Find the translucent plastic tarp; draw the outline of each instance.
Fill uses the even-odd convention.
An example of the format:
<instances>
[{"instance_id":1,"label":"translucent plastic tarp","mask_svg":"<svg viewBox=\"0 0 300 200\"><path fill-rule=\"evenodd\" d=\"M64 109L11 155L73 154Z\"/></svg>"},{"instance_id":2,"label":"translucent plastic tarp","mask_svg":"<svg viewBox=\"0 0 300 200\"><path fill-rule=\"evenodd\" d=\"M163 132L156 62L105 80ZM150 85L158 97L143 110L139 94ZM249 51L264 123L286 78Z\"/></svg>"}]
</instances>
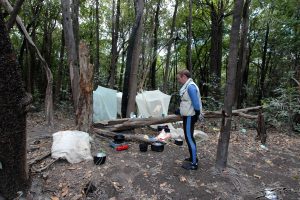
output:
<instances>
[{"instance_id":1,"label":"translucent plastic tarp","mask_svg":"<svg viewBox=\"0 0 300 200\"><path fill-rule=\"evenodd\" d=\"M149 117L159 117L164 115L164 116L168 115L168 110L171 97L171 96L164 93L159 90L156 90L152 91L144 91L136 96L136 103L138 107L138 116L141 116L146 118Z\"/></svg>"},{"instance_id":2,"label":"translucent plastic tarp","mask_svg":"<svg viewBox=\"0 0 300 200\"><path fill-rule=\"evenodd\" d=\"M103 120L107 120L116 119L117 117L117 91L99 86L98 87L95 92L94 90L93 93L93 120L94 122L98 122Z\"/></svg>"}]
</instances>

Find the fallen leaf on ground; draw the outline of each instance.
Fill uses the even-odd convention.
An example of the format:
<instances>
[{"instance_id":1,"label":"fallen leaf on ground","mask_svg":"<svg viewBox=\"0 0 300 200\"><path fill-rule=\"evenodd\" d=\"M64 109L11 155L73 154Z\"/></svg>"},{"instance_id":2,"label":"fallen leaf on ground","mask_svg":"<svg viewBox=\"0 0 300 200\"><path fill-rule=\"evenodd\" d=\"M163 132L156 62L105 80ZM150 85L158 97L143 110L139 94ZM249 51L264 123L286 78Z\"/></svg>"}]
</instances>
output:
<instances>
[{"instance_id":1,"label":"fallen leaf on ground","mask_svg":"<svg viewBox=\"0 0 300 200\"><path fill-rule=\"evenodd\" d=\"M59 200L59 198L55 196L51 197L51 200Z\"/></svg>"},{"instance_id":2,"label":"fallen leaf on ground","mask_svg":"<svg viewBox=\"0 0 300 200\"><path fill-rule=\"evenodd\" d=\"M185 177L181 176L180 179L181 182L186 182L187 180Z\"/></svg>"},{"instance_id":3,"label":"fallen leaf on ground","mask_svg":"<svg viewBox=\"0 0 300 200\"><path fill-rule=\"evenodd\" d=\"M252 175L256 178L261 179L261 176L260 176L256 174Z\"/></svg>"}]
</instances>

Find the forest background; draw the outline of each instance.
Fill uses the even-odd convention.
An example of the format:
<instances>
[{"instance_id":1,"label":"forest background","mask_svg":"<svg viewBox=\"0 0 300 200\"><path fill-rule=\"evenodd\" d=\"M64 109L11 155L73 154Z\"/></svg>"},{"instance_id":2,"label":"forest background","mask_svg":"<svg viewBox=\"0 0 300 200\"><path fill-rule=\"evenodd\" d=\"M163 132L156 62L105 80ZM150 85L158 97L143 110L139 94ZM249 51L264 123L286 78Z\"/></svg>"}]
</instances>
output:
<instances>
[{"instance_id":1,"label":"forest background","mask_svg":"<svg viewBox=\"0 0 300 200\"><path fill-rule=\"evenodd\" d=\"M186 68L192 72L194 81L200 86L205 111L210 111L224 109L228 116L222 125L217 154L217 166L226 167L229 140L230 134L232 109L236 109L262 105L267 126L273 126L289 134L300 132L300 50L300 3L296 0L285 1L217 0L174 1L160 0L139 0L129 1L113 0L93 1L65 0L13 1L1 0L0 15L0 41L1 93L1 143L0 155L4 165L10 162L15 155L26 164L26 113L32 98L34 106L28 109L44 109L46 120L49 125L53 125L54 110L67 105L73 105L79 130L89 130L91 123L91 95L98 85L115 89L123 92L122 105L122 117L129 117L130 113L136 111L134 99L138 91L159 89L172 96L170 114L178 105L178 85L176 79L177 71ZM25 165L16 165L23 176L11 172L17 162L1 171L4 176L2 187L16 189L13 185L5 185L10 183L8 178L13 177L25 183L28 177ZM6 148L11 149L10 156L6 155ZM22 71L19 77L17 70ZM8 33L12 44L11 49ZM25 93L21 80L26 89Z\"/></svg>"},{"instance_id":2,"label":"forest background","mask_svg":"<svg viewBox=\"0 0 300 200\"><path fill-rule=\"evenodd\" d=\"M94 90L98 85L116 89L120 91L128 90L130 84L126 84L126 69L135 65L128 66L128 54L130 43L130 36L137 24L137 6L144 6L141 13L142 20L140 36L134 35L141 38L139 43L140 53L136 55L138 64L136 71L135 91L159 89L165 93L173 95L171 110L176 106L176 95L179 87L176 81L176 74L179 69L187 68L192 71L193 78L200 87L204 103L205 110L218 110L223 106L224 92L227 74L230 39L229 35L231 28L234 1L227 0L205 1L187 1L147 0L143 5L139 5L136 1L105 0L101 1L77 1L69 2L69 13L72 19L73 31L76 44L82 40L89 46L90 54L90 63L94 65ZM300 111L299 100L299 81L300 77L299 60L299 49L300 45L299 32L300 4L297 0L285 1L253 1L247 0L241 11L242 19L240 26L237 68L236 77L235 100L234 104L236 108L247 107L257 105L264 105L267 111L272 111L272 117L266 120L276 126L287 123L293 130L299 131L300 127L295 120ZM58 106L72 99L72 88L70 78L71 69L65 47L67 46L64 34L62 9L65 5L59 1L38 0L40 1L23 1L19 14L30 36L51 70L53 77L53 96L54 104ZM35 50L22 35L16 25L10 28L10 35L21 69L27 92L32 94L35 106L40 107L46 96L47 78L45 69Z\"/></svg>"}]
</instances>

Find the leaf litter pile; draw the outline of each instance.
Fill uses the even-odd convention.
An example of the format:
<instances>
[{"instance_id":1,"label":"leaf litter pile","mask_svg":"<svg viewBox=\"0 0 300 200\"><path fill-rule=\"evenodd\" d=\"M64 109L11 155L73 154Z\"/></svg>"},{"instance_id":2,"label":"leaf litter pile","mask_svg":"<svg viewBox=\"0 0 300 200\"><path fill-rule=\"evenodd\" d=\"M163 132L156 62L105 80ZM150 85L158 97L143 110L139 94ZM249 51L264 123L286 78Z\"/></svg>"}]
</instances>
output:
<instances>
[{"instance_id":1,"label":"leaf litter pile","mask_svg":"<svg viewBox=\"0 0 300 200\"><path fill-rule=\"evenodd\" d=\"M52 134L58 131L75 129L74 119L64 112L57 112L55 116L55 125L51 128L46 125L41 112L28 113L27 121L28 147L28 162L30 169L32 184L26 197L28 199L47 199L51 200L68 199L72 200L85 199L108 199L112 200L123 199L217 199L300 199L300 137L296 135L289 136L281 131L273 129L268 129L267 148L262 148L259 141L255 141L256 130L245 127L243 131L232 129L231 134L228 161L228 167L220 174L214 167L216 156L216 152L219 134L219 120L206 121L205 125L201 130L208 134L209 138L205 140L197 139L197 152L199 160L199 167L197 171L187 171L181 167L184 159L189 156L185 141L183 146L177 146L171 141L167 142L163 152L153 152L149 147L147 152L140 152L139 147L139 142L128 142L129 150L117 151L109 146L110 138L103 138L90 134L93 139L92 144L92 156L103 149L107 155L106 162L102 165L95 165L92 160L75 164L71 164L64 160L51 159ZM158 132L146 127L139 129L134 132L157 136Z\"/></svg>"}]
</instances>

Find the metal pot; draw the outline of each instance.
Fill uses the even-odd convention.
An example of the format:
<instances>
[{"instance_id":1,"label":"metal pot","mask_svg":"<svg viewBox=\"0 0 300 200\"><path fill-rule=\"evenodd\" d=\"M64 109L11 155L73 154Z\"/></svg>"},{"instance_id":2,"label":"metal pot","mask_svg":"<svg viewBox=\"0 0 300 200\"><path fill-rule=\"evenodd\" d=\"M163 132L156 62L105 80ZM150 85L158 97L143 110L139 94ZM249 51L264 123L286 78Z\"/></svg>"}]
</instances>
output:
<instances>
[{"instance_id":1,"label":"metal pot","mask_svg":"<svg viewBox=\"0 0 300 200\"><path fill-rule=\"evenodd\" d=\"M161 152L164 150L164 144L160 142L155 142L151 144L151 149L152 151Z\"/></svg>"},{"instance_id":2,"label":"metal pot","mask_svg":"<svg viewBox=\"0 0 300 200\"><path fill-rule=\"evenodd\" d=\"M124 142L125 140L125 136L121 134L118 134L114 136L114 143L119 144Z\"/></svg>"}]
</instances>

